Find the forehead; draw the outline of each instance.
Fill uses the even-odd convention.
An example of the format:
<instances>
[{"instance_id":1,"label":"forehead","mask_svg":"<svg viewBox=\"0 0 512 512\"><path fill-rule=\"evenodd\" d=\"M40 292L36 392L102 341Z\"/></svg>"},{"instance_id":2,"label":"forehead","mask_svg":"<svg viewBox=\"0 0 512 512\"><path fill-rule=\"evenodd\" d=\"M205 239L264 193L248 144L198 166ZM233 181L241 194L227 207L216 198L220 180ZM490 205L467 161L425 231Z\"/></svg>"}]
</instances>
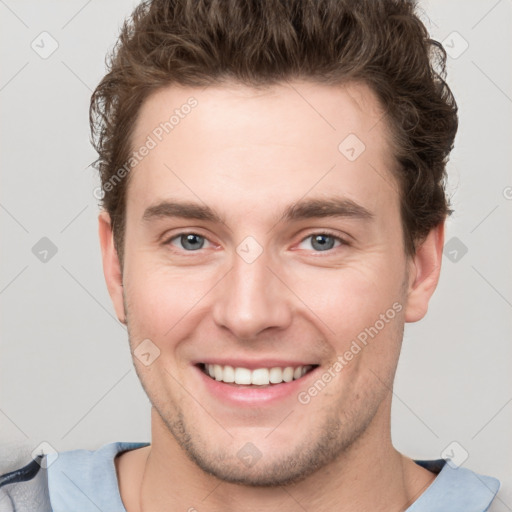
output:
<instances>
[{"instance_id":1,"label":"forehead","mask_svg":"<svg viewBox=\"0 0 512 512\"><path fill-rule=\"evenodd\" d=\"M224 207L244 204L249 209L296 199L309 193L326 194L335 190L354 200L361 200L357 195L365 194L366 206L370 209L396 195L397 189L392 173L393 159L384 113L375 95L366 85L357 83L340 86L331 86L302 82L289 83L258 89L234 84L202 88L169 86L153 93L141 107L132 139L132 148L136 151L145 146L151 147L132 169L127 201L141 208L157 199L165 199L166 194L179 195L191 200L220 201L215 206Z\"/></svg>"}]
</instances>

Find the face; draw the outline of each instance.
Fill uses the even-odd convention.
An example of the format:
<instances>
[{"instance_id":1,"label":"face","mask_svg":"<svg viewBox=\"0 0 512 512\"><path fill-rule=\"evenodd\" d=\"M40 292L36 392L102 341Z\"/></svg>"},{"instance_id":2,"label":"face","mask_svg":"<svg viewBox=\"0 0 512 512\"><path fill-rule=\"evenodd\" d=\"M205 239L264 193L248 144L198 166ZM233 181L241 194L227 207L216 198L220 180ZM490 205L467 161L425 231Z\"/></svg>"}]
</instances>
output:
<instances>
[{"instance_id":1,"label":"face","mask_svg":"<svg viewBox=\"0 0 512 512\"><path fill-rule=\"evenodd\" d=\"M155 143L131 172L127 196L124 264L122 282L106 214L99 219L107 282L119 319L126 316L132 353L149 352L145 360L134 355L135 368L166 436L172 436L199 467L223 480L254 485L280 485L302 479L350 450L370 432L385 431L389 423L390 388L399 354L404 322L422 317L437 278L432 259L439 251L439 239L413 259L405 254L400 218L398 188L392 174L394 164L382 112L372 91L360 84L337 87L297 82L259 90L234 85L202 89L170 87L152 94L142 106L132 141L135 148ZM176 108L179 114L168 133L161 127Z\"/></svg>"}]
</instances>

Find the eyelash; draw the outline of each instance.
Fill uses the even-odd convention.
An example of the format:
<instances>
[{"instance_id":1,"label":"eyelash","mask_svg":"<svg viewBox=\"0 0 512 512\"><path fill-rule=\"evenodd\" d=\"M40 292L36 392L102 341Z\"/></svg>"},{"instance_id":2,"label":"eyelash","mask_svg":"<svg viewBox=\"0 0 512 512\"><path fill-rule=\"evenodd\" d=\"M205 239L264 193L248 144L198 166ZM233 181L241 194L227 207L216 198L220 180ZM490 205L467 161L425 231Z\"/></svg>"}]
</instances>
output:
<instances>
[{"instance_id":1,"label":"eyelash","mask_svg":"<svg viewBox=\"0 0 512 512\"><path fill-rule=\"evenodd\" d=\"M314 253L319 254L325 253L332 254L335 250L343 246L348 246L350 245L347 240L339 236L338 234L328 230L319 231L313 232L307 235L300 240L301 244L309 238L320 235L324 235L328 236L332 238L336 241L340 242L340 245L331 249L324 251L313 251ZM163 244L167 246L172 245L171 242L179 238L184 235L188 235L193 234L205 239L210 243L211 243L208 238L196 232L190 231L184 231L174 235L166 240ZM193 251L189 251L182 249L182 252L192 253L196 252L200 252L200 250Z\"/></svg>"}]
</instances>

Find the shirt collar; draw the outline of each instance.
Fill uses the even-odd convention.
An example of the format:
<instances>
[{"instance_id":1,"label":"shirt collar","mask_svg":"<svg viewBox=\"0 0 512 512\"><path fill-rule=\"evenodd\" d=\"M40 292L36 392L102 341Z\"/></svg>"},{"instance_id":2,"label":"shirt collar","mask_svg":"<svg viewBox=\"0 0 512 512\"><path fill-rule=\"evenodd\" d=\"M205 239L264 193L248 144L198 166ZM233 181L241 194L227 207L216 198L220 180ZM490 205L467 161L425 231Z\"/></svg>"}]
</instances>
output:
<instances>
[{"instance_id":1,"label":"shirt collar","mask_svg":"<svg viewBox=\"0 0 512 512\"><path fill-rule=\"evenodd\" d=\"M47 459L49 491L53 512L69 512L69 510L79 510L83 512L96 512L101 509L111 512L126 512L119 491L119 486L114 461L115 456L121 452L147 446L151 443L133 442L116 442L104 445L96 451L78 450L47 454ZM456 467L450 462L438 458L437 460L414 462L438 475L432 483L405 512L454 512L462 510L466 512L485 512L494 498L501 483L494 478L477 474L470 470L462 467Z\"/></svg>"}]
</instances>

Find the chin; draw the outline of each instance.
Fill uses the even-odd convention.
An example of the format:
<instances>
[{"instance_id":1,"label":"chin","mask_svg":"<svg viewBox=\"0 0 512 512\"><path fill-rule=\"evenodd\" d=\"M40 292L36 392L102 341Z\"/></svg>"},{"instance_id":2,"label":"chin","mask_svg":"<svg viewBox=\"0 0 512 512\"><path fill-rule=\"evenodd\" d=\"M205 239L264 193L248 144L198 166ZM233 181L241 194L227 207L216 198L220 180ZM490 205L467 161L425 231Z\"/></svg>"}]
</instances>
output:
<instances>
[{"instance_id":1,"label":"chin","mask_svg":"<svg viewBox=\"0 0 512 512\"><path fill-rule=\"evenodd\" d=\"M347 430L335 415L325 419L322 426L317 427L309 434L300 429L295 429L287 438L294 443L287 446L281 444L273 445L267 442L266 444L255 439L254 443L243 441L237 441L236 437L223 443L189 427L181 414L172 422L164 421L188 458L207 474L225 482L252 487L276 487L298 483L334 461L354 443L366 429L366 425L361 425L361 428ZM297 436L302 431L303 437Z\"/></svg>"},{"instance_id":2,"label":"chin","mask_svg":"<svg viewBox=\"0 0 512 512\"><path fill-rule=\"evenodd\" d=\"M262 462L263 457L255 462L246 464L235 456L223 462L202 455L198 458L195 454L189 453L190 458L206 473L224 482L250 487L278 487L297 483L305 479L317 470L317 467L305 458L298 457L294 454L280 457L273 456L275 460Z\"/></svg>"}]
</instances>

